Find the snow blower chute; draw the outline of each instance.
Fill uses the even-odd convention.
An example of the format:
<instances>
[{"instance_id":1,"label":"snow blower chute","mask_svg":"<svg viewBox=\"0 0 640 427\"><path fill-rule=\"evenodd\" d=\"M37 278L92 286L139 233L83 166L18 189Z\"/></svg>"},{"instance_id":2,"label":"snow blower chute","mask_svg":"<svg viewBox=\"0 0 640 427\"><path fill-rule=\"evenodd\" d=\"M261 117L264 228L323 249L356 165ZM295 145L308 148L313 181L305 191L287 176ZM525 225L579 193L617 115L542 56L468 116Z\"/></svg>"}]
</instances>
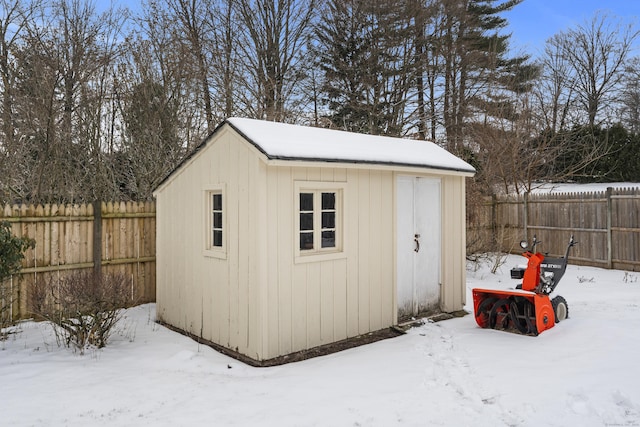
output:
<instances>
[{"instance_id":1,"label":"snow blower chute","mask_svg":"<svg viewBox=\"0 0 640 427\"><path fill-rule=\"evenodd\" d=\"M571 235L564 257L557 258L547 257L540 253L535 251L537 245L541 243L534 235L531 251L528 250L528 242L522 241L521 246L525 251L522 255L528 259L527 268L518 267L511 269L511 279L522 279L522 284L517 286L515 290L472 289L476 322L482 328L500 329L523 334L535 336L568 317L568 308L566 300L561 296L550 297L564 274L566 269L570 248L577 244Z\"/></svg>"}]
</instances>

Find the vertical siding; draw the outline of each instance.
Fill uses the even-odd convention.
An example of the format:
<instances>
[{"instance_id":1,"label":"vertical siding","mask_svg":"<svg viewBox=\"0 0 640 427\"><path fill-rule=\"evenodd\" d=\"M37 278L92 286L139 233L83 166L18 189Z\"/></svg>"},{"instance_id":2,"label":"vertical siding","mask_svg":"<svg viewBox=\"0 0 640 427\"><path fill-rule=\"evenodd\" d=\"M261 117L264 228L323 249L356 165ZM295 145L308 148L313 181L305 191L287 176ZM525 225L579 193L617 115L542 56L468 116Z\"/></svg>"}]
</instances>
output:
<instances>
[{"instance_id":1,"label":"vertical siding","mask_svg":"<svg viewBox=\"0 0 640 427\"><path fill-rule=\"evenodd\" d=\"M393 271L393 174L389 172L335 168L268 167L266 182L268 196L266 215L270 224L275 224L266 232L267 248L277 247L277 251L267 251L267 301L265 318L269 324L264 329L269 336L264 337L266 358L270 358L355 336L392 325L394 320L393 294L394 290ZM345 257L333 260L298 263L294 262L296 240L293 217L296 206L294 181L346 182L343 201L343 232Z\"/></svg>"},{"instance_id":2,"label":"vertical siding","mask_svg":"<svg viewBox=\"0 0 640 427\"><path fill-rule=\"evenodd\" d=\"M234 132L223 131L216 136L216 140L211 143L158 194L158 238L161 243L158 247L158 315L160 319L181 329L257 359L261 359L262 345L260 328L261 320L260 290L263 275L259 271L262 265L256 255L264 239L258 229L261 223L258 213L264 211L258 204L263 201L265 170L250 146L242 142ZM204 190L213 185L223 185L225 190L226 260L203 255L206 216Z\"/></svg>"},{"instance_id":3,"label":"vertical siding","mask_svg":"<svg viewBox=\"0 0 640 427\"><path fill-rule=\"evenodd\" d=\"M358 315L358 333L371 330L370 307L370 290L372 289L370 263L369 255L371 250L371 244L370 239L372 235L370 226L372 210L370 204L370 196L372 191L370 187L370 171L366 170L356 170L356 180L358 188L357 193L353 196L352 202L357 200L357 204L353 207L357 221L357 228L348 230L350 240L357 240L359 249L352 264L357 267L358 280L356 284L358 294L358 298L356 312ZM357 229L357 234L353 234ZM374 187L373 191L377 191Z\"/></svg>"},{"instance_id":4,"label":"vertical siding","mask_svg":"<svg viewBox=\"0 0 640 427\"><path fill-rule=\"evenodd\" d=\"M293 338L293 351L297 351L312 347L313 342L319 342L319 322L320 304L318 304L319 290L321 285L318 277L317 264L310 265L293 265L294 279L292 284ZM292 183L297 180L320 181L320 169L292 168ZM296 239L293 228L294 221L293 216L289 226L293 238L289 240L289 246L283 256L293 261L294 246ZM293 189L288 198L289 210L294 214L296 203Z\"/></svg>"},{"instance_id":5,"label":"vertical siding","mask_svg":"<svg viewBox=\"0 0 640 427\"><path fill-rule=\"evenodd\" d=\"M272 343L269 339L270 323L269 310L265 309L270 303L269 287L265 284L269 282L269 276L270 272L267 255L270 250L267 243L269 236L274 228L274 224L269 222L271 213L267 209L269 205L267 202L268 198L267 190L268 186L267 176L267 166L256 158L257 170L255 171L256 176L252 177L252 182L256 183L255 212L261 212L257 215L256 228L258 237L256 241L257 263L254 275L249 279L253 282L260 284L255 291L258 299L256 303L261 305L260 310L256 315L256 329L253 334L252 337L258 341L257 353L259 351L260 358L269 353Z\"/></svg>"},{"instance_id":6,"label":"vertical siding","mask_svg":"<svg viewBox=\"0 0 640 427\"><path fill-rule=\"evenodd\" d=\"M266 269L266 265L264 260L266 251L266 240L265 236L268 225L264 219L264 207L266 206L265 169L262 161L257 156L253 155L249 157L248 172L247 210L248 232L248 253L243 263L248 266L247 283L247 292L249 300L247 316L247 348L249 356L260 361L264 352L264 348L262 340L264 313L263 305L266 301L263 296Z\"/></svg>"},{"instance_id":7,"label":"vertical siding","mask_svg":"<svg viewBox=\"0 0 640 427\"><path fill-rule=\"evenodd\" d=\"M347 321L348 317L348 308L347 304L348 296L348 289L347 260L340 260L340 262L333 262L331 272L333 275L332 281L333 285L332 294L332 313L327 312L327 315L333 314L333 338L336 340L341 340L348 337L348 325ZM347 182L347 171L344 169L333 169L333 177L336 182ZM353 195L349 187L345 191L345 197L350 199ZM347 250L354 243L347 241L344 243ZM346 230L347 218L343 216L343 226ZM327 297L324 304L331 304L327 292ZM329 331L328 325L324 333L328 335ZM327 340L328 336L323 336L323 340ZM325 274L329 274L328 270Z\"/></svg>"},{"instance_id":8,"label":"vertical siding","mask_svg":"<svg viewBox=\"0 0 640 427\"><path fill-rule=\"evenodd\" d=\"M381 286L381 321L382 327L397 324L396 295L395 280L396 276L394 263L395 257L395 244L396 240L394 232L395 228L395 200L394 196L395 180L394 174L390 173L385 173L381 180L381 193L383 196L380 200L379 212L381 212L380 221L380 227L382 231L379 236L379 246L381 249L380 258L378 261L380 268Z\"/></svg>"},{"instance_id":9,"label":"vertical siding","mask_svg":"<svg viewBox=\"0 0 640 427\"><path fill-rule=\"evenodd\" d=\"M239 253L240 239L237 233L240 225L239 218L239 172L241 168L239 150L238 144L230 145L229 156L226 160L232 166L226 178L227 186L226 196L227 202L227 215L226 219L228 227L228 246L227 250L228 286L228 347L235 350L239 348L240 341L239 330L239 296L240 298L239 288L244 285L239 282Z\"/></svg>"},{"instance_id":10,"label":"vertical siding","mask_svg":"<svg viewBox=\"0 0 640 427\"><path fill-rule=\"evenodd\" d=\"M369 198L370 224L369 246L370 250L366 261L369 265L370 283L369 295L370 317L369 329L374 330L378 330L386 326L383 322L383 299L384 285L381 280L375 279L382 277L384 272L386 263L393 263L393 258L385 260L382 255L384 246L390 246L384 240L387 231L392 227L392 223L383 223L383 217L384 209L382 199L387 195L383 194L383 172L379 171L372 171L370 174L370 188L371 190Z\"/></svg>"},{"instance_id":11,"label":"vertical siding","mask_svg":"<svg viewBox=\"0 0 640 427\"><path fill-rule=\"evenodd\" d=\"M293 250L292 246L293 236L293 209L292 201L294 191L291 170L290 168L275 168L276 178L276 188L269 186L270 195L273 191L276 200L270 199L268 203L277 205L277 216L274 220L277 225L278 234L275 242L269 239L268 246L277 250L269 252L269 256L275 258L275 263L270 262L268 266L277 265L277 281L269 284L270 289L275 287L278 298L276 304L269 306L269 310L278 310L278 331L280 342L278 353L269 355L274 356L293 352L293 333L292 326L294 322L293 315L294 305L292 297L292 285L304 281L299 277L293 278Z\"/></svg>"},{"instance_id":12,"label":"vertical siding","mask_svg":"<svg viewBox=\"0 0 640 427\"><path fill-rule=\"evenodd\" d=\"M264 349L266 355L275 355L280 354L281 348L285 348L290 347L290 338L280 336L280 319L281 311L272 309L280 303L279 273L281 265L277 256L279 248L274 249L268 243L279 242L280 229L281 225L278 214L280 208L278 203L266 203L266 221L268 225L266 228L266 242L269 242L264 246L269 249L265 253L267 272L266 278L267 282L266 291L267 296L266 301L269 308L266 312L266 335L262 337L265 342ZM267 199L275 198L279 199L278 193L279 189L279 173L269 173L267 169L266 178L266 185L269 195Z\"/></svg>"},{"instance_id":13,"label":"vertical siding","mask_svg":"<svg viewBox=\"0 0 640 427\"><path fill-rule=\"evenodd\" d=\"M345 200L345 240L347 257L348 261L346 266L347 272L346 276L347 280L346 286L347 290L346 311L347 337L355 336L359 334L360 315L359 310L359 299L360 265L358 264L361 242L358 238L360 234L359 229L359 215L358 213L360 188L357 170L347 170L347 180L349 183L348 194Z\"/></svg>"},{"instance_id":14,"label":"vertical siding","mask_svg":"<svg viewBox=\"0 0 640 427\"><path fill-rule=\"evenodd\" d=\"M211 340L219 344L230 347L230 285L229 280L231 268L229 268L230 247L232 240L232 228L229 219L233 212L227 210L227 232L224 241L227 246L227 260L207 259L207 270L205 274L206 280L213 290L212 297L212 304L208 311L208 319L212 326ZM224 133L216 144L215 152L208 156L207 162L209 166L209 176L206 182L200 183L201 186L207 184L224 184L225 196L227 200L223 200L228 209L231 205L228 195L232 190L229 178L232 169L237 169L230 166L231 152L231 142L225 140ZM227 138L232 138L231 133Z\"/></svg>"},{"instance_id":15,"label":"vertical siding","mask_svg":"<svg viewBox=\"0 0 640 427\"><path fill-rule=\"evenodd\" d=\"M466 294L466 239L465 232L466 228L465 217L465 177L446 176L442 180L442 279L441 307L443 311L449 312L461 310L465 304Z\"/></svg>"}]
</instances>

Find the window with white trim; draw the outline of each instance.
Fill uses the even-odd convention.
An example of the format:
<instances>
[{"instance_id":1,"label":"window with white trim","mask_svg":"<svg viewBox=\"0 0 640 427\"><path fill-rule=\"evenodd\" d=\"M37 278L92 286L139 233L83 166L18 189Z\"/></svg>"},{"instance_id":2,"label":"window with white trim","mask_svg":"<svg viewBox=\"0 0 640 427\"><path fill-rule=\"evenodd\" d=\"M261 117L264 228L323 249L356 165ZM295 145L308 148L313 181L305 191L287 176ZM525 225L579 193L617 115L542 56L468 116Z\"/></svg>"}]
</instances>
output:
<instances>
[{"instance_id":1,"label":"window with white trim","mask_svg":"<svg viewBox=\"0 0 640 427\"><path fill-rule=\"evenodd\" d=\"M330 183L317 183L318 187L327 187L323 188L306 187L299 183L296 190L297 204L297 252L300 256L329 253L342 252L342 231L341 227L342 217L342 200L343 192L341 186L329 186ZM304 183L308 185L313 185L313 183Z\"/></svg>"},{"instance_id":2,"label":"window with white trim","mask_svg":"<svg viewBox=\"0 0 640 427\"><path fill-rule=\"evenodd\" d=\"M205 196L206 200L205 205L205 223L206 225L205 250L207 254L219 257L225 255L226 228L225 221L225 209L224 193L222 188L212 190L205 190Z\"/></svg>"},{"instance_id":3,"label":"window with white trim","mask_svg":"<svg viewBox=\"0 0 640 427\"><path fill-rule=\"evenodd\" d=\"M211 213L212 217L211 238L211 248L223 248L223 208L222 193L212 192L211 195Z\"/></svg>"}]
</instances>

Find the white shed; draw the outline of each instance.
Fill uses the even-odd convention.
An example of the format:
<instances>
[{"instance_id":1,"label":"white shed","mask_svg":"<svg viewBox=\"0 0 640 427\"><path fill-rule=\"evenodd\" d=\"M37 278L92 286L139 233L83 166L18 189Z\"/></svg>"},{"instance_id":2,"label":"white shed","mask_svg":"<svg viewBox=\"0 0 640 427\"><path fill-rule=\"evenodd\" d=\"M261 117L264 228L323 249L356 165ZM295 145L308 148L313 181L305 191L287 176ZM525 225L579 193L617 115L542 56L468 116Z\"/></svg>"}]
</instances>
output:
<instances>
[{"instance_id":1,"label":"white shed","mask_svg":"<svg viewBox=\"0 0 640 427\"><path fill-rule=\"evenodd\" d=\"M474 175L473 167L433 143L232 117L219 126L196 150L159 185L155 192L157 203L157 320L257 366L275 363L284 356L391 327L403 319L431 311L453 312L462 309L465 302L465 178Z\"/></svg>"}]
</instances>

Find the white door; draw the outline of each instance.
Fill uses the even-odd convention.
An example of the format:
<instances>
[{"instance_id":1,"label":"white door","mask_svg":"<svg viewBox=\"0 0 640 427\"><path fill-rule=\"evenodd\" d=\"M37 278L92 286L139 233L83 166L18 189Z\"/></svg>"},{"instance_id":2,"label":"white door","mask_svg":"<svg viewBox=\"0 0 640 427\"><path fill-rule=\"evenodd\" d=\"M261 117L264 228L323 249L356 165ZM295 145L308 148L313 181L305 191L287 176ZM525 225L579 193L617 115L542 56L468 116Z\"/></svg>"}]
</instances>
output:
<instances>
[{"instance_id":1,"label":"white door","mask_svg":"<svg viewBox=\"0 0 640 427\"><path fill-rule=\"evenodd\" d=\"M441 212L440 179L408 176L398 176L397 181L397 266L398 318L405 319L439 307L440 300L441 231Z\"/></svg>"}]
</instances>

